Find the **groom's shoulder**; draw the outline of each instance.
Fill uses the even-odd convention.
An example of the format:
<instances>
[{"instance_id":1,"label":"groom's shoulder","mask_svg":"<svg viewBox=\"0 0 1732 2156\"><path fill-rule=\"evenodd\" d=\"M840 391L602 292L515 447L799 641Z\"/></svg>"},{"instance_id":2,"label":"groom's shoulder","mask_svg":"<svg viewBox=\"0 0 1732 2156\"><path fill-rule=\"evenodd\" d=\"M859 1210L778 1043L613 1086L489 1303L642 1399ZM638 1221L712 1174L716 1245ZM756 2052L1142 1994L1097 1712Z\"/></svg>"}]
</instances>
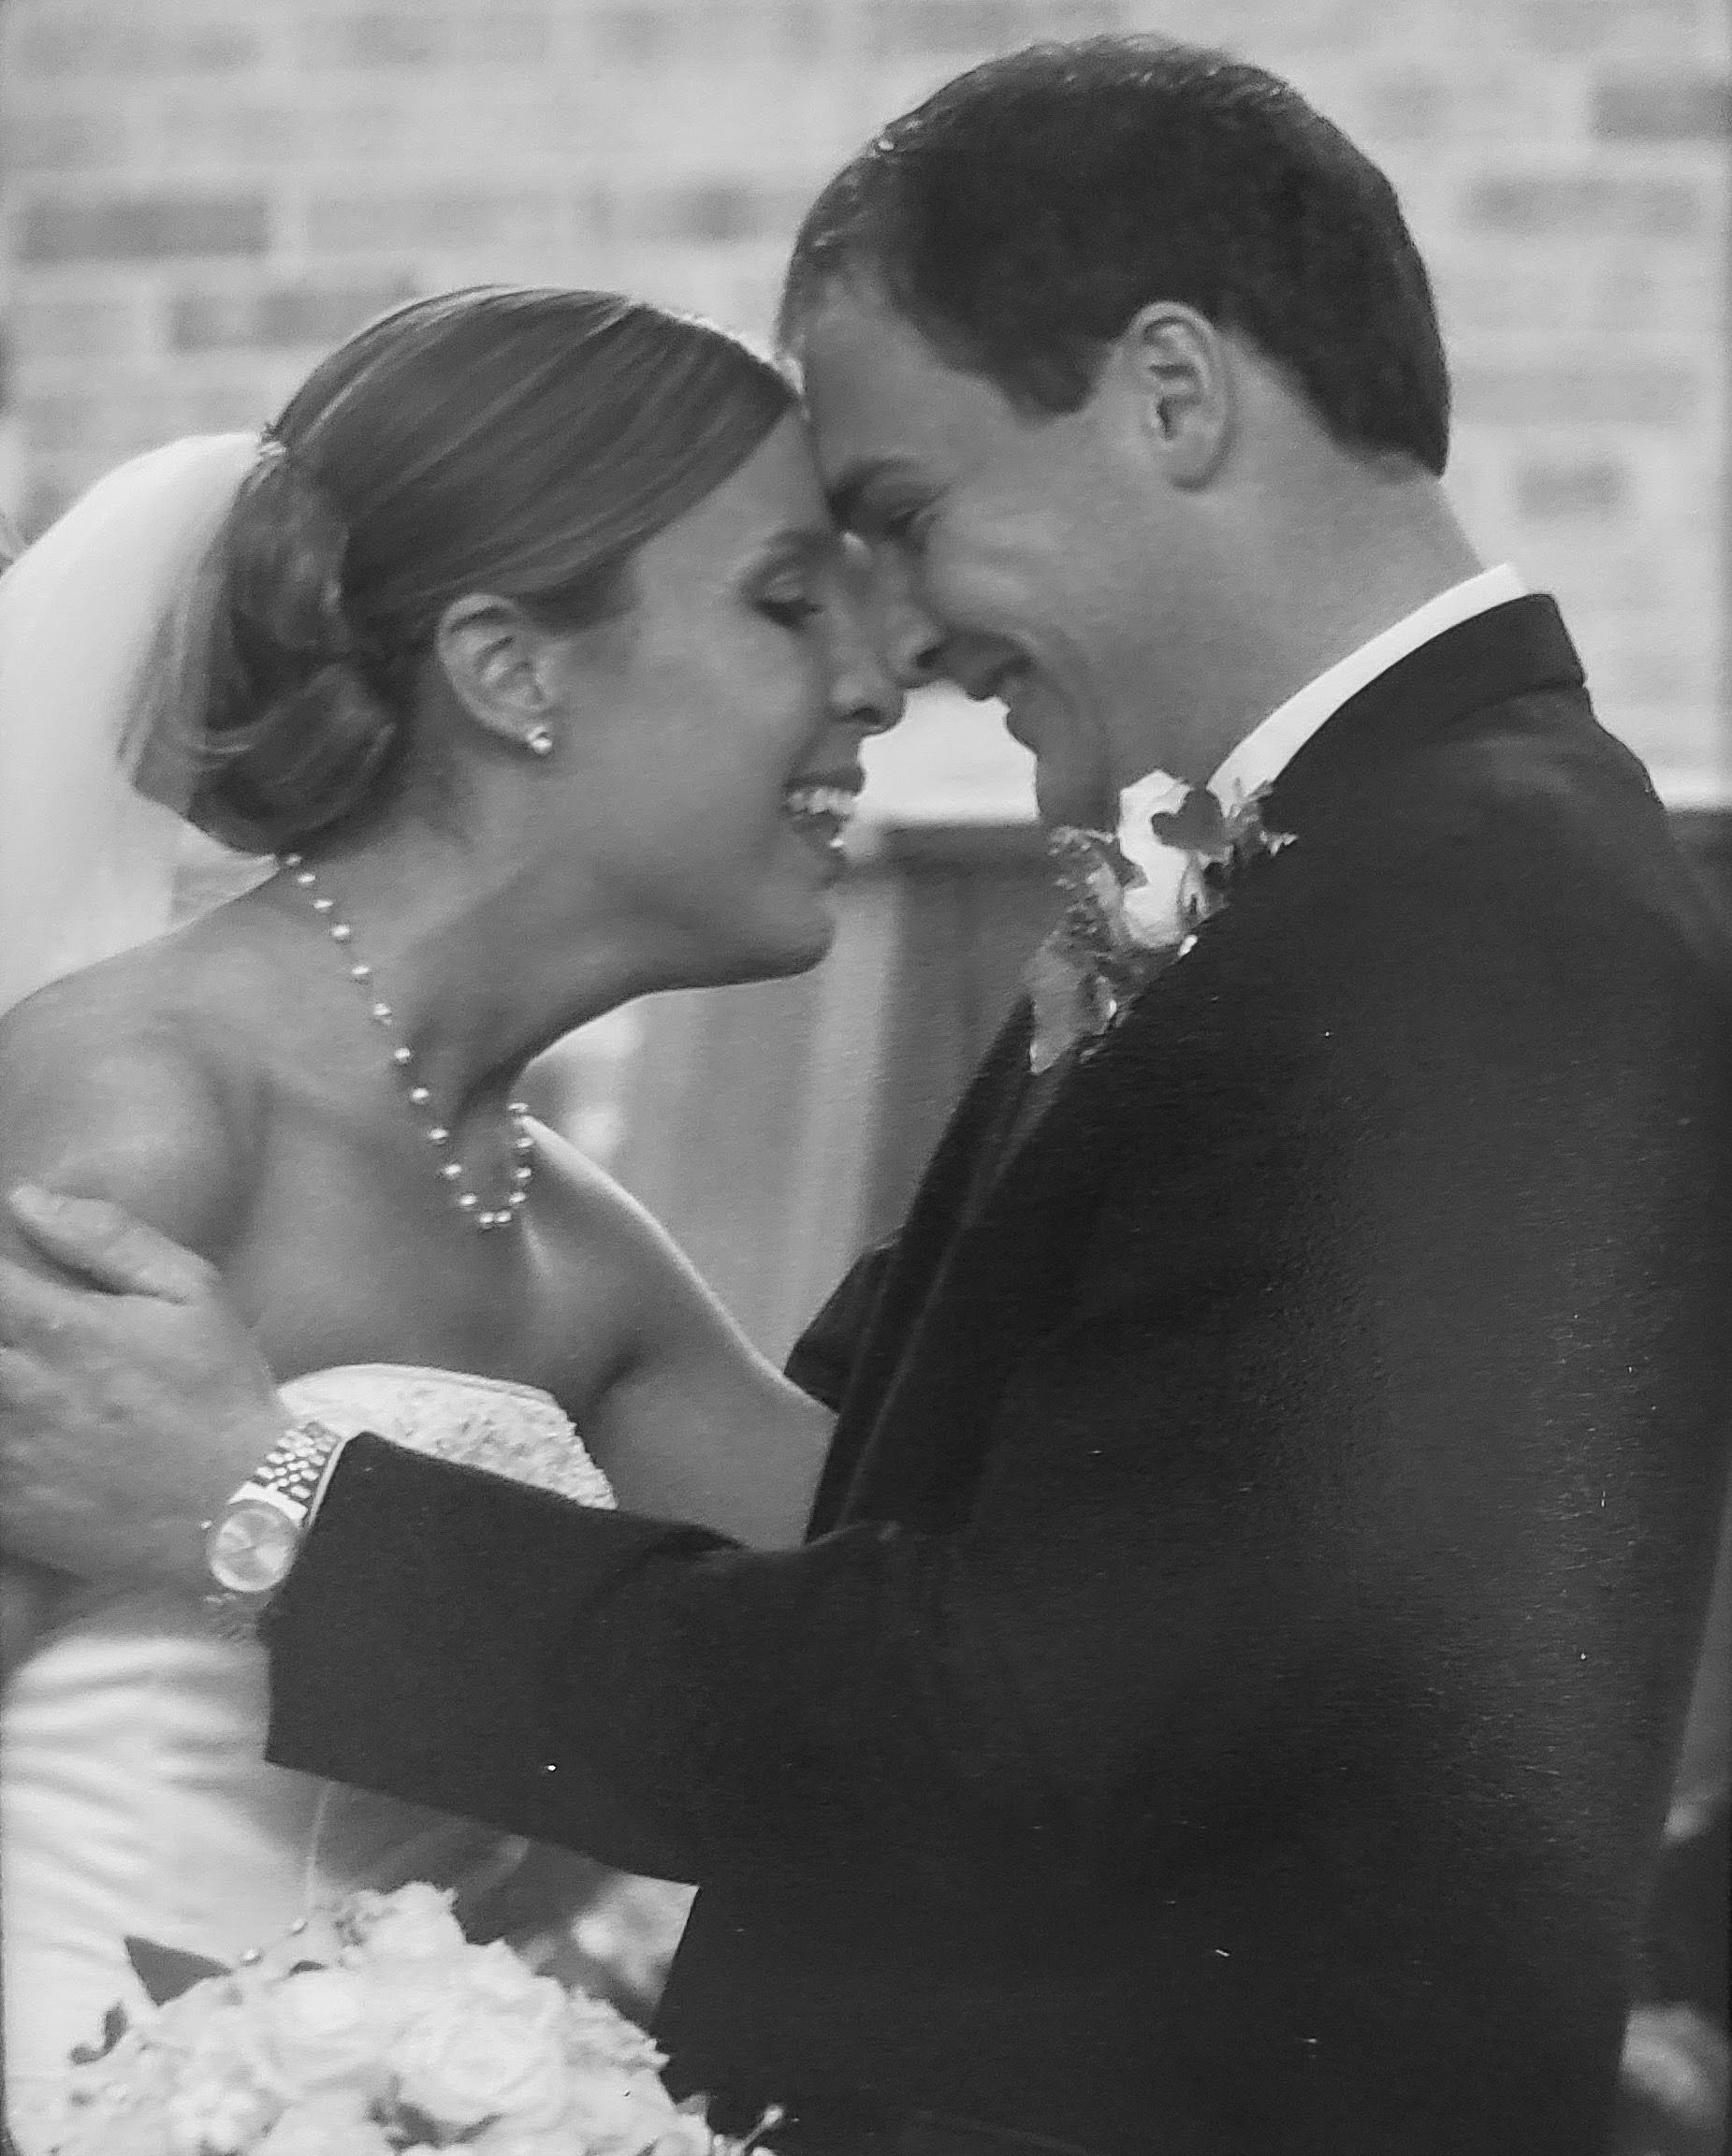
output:
<instances>
[{"instance_id":1,"label":"groom's shoulder","mask_svg":"<svg viewBox=\"0 0 1732 2156\"><path fill-rule=\"evenodd\" d=\"M1342 785L1320 811L1338 838L1346 823L1372 838L1381 829L1421 843L1428 835L1491 842L1521 829L1563 844L1594 833L1652 833L1664 828L1664 813L1639 761L1599 723L1584 690L1550 687L1500 698L1416 730L1402 742L1400 753L1369 760L1365 771Z\"/></svg>"},{"instance_id":2,"label":"groom's shoulder","mask_svg":"<svg viewBox=\"0 0 1732 2156\"><path fill-rule=\"evenodd\" d=\"M1549 688L1513 696L1469 712L1418 743L1412 794L1419 805L1434 804L1441 813L1472 816L1488 834L1521 825L1567 843L1572 836L1625 834L1647 845L1665 829L1664 811L1639 760L1598 721L1585 691Z\"/></svg>"},{"instance_id":3,"label":"groom's shoulder","mask_svg":"<svg viewBox=\"0 0 1732 2156\"><path fill-rule=\"evenodd\" d=\"M1241 975L1259 987L1259 1011L1271 1025L1285 1011L1303 1030L1320 1006L1358 1002L1385 1013L1413 1004L1430 1011L1597 1011L1620 1027L1660 1007L1722 1024L1732 987L1732 949L1639 762L1599 725L1581 692L1539 691L1460 715L1306 804L1290 845L1253 876L1233 949Z\"/></svg>"},{"instance_id":4,"label":"groom's shoulder","mask_svg":"<svg viewBox=\"0 0 1732 2156\"><path fill-rule=\"evenodd\" d=\"M1543 690L1492 703L1429 732L1321 805L1303 848L1327 874L1376 892L1392 925L1412 915L1422 922L1442 903L1464 922L1495 914L1506 934L1521 934L1523 924L1578 925L1638 904L1647 916L1694 912L1697 894L1670 832L1667 816L1638 760L1599 724L1581 691Z\"/></svg>"}]
</instances>

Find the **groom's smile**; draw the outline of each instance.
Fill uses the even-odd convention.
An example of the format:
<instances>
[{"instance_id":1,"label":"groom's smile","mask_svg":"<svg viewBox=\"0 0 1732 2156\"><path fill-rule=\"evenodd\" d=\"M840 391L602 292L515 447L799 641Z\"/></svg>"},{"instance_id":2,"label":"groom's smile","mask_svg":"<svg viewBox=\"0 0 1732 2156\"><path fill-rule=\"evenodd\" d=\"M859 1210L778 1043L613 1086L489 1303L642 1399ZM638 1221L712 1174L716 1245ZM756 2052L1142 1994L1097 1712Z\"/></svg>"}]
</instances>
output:
<instances>
[{"instance_id":1,"label":"groom's smile","mask_svg":"<svg viewBox=\"0 0 1732 2156\"><path fill-rule=\"evenodd\" d=\"M854 282L833 284L804 322L797 342L821 465L835 516L872 547L891 640L909 680L947 677L973 699L1004 703L1008 731L1036 756L1036 798L1047 823L1111 823L1117 790L1148 767L1145 713L1157 687L1147 506L1112 397L1091 396L1076 413L1024 415L986 377L953 366L889 304Z\"/></svg>"}]
</instances>

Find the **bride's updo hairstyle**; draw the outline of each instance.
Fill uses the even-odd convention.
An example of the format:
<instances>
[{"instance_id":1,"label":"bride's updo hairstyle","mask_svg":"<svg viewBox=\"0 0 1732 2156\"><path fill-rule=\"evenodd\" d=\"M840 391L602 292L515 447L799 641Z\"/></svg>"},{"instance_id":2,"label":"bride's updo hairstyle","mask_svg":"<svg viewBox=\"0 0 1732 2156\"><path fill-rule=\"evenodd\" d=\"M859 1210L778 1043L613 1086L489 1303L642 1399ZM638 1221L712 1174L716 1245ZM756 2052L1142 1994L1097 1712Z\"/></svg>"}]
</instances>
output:
<instances>
[{"instance_id":1,"label":"bride's updo hairstyle","mask_svg":"<svg viewBox=\"0 0 1732 2156\"><path fill-rule=\"evenodd\" d=\"M553 629L581 628L630 607L633 554L737 470L793 406L793 390L773 366L722 330L626 298L581 290L485 287L416 300L368 326L319 365L273 424L225 523L212 561L206 708L181 715L194 774L188 816L214 837L250 852L282 851L389 806L407 764L415 724L416 679L446 606L468 593L494 594Z\"/></svg>"}]
</instances>

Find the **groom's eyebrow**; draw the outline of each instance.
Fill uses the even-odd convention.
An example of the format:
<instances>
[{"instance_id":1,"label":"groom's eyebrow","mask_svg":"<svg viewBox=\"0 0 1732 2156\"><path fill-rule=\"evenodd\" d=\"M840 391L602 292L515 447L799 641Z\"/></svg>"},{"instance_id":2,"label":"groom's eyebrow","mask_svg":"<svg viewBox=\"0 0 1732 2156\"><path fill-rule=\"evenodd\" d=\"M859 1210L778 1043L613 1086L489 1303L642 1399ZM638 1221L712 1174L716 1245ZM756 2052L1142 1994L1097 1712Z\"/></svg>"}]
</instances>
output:
<instances>
[{"instance_id":1,"label":"groom's eyebrow","mask_svg":"<svg viewBox=\"0 0 1732 2156\"><path fill-rule=\"evenodd\" d=\"M880 458L862 459L847 466L825 491L834 521L844 531L852 530L861 511L862 504L873 488L895 468L891 460Z\"/></svg>"},{"instance_id":2,"label":"groom's eyebrow","mask_svg":"<svg viewBox=\"0 0 1732 2156\"><path fill-rule=\"evenodd\" d=\"M841 543L837 530L827 521L821 525L787 525L754 542L747 558L747 574L752 575L791 566L807 569L820 565L837 553Z\"/></svg>"},{"instance_id":3,"label":"groom's eyebrow","mask_svg":"<svg viewBox=\"0 0 1732 2156\"><path fill-rule=\"evenodd\" d=\"M786 527L777 532L764 544L763 550L765 554L778 554L809 559L826 556L834 552L838 544L837 532L829 523L820 525L798 525Z\"/></svg>"}]
</instances>

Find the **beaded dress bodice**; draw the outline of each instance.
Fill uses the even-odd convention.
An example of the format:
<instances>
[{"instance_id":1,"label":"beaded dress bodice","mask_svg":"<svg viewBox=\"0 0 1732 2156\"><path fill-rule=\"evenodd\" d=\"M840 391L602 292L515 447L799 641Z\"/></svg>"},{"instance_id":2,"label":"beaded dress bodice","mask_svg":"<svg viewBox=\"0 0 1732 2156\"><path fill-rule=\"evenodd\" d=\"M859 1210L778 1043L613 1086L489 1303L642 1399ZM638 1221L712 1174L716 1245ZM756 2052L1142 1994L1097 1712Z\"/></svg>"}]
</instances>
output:
<instances>
[{"instance_id":1,"label":"beaded dress bodice","mask_svg":"<svg viewBox=\"0 0 1732 2156\"><path fill-rule=\"evenodd\" d=\"M70 2047L93 2039L111 2003L143 2003L123 1944L134 1935L225 1961L280 1933L310 1901L361 1885L390 1886L412 1877L457 1886L507 1872L523 1846L484 1826L269 1765L263 1755L269 1709L267 1658L257 1643L216 1637L192 1595L128 1583L90 1581L70 1590L9 1682L0 1710L0 1893L4 1922L7 2116L24 2156L50 2147L53 2097ZM559 1404L545 1391L502 1380L416 1366L368 1364L314 1372L282 1388L286 1406L347 1435L365 1428L410 1448L538 1485L589 1505L611 1507L613 1494Z\"/></svg>"},{"instance_id":2,"label":"beaded dress bodice","mask_svg":"<svg viewBox=\"0 0 1732 2156\"><path fill-rule=\"evenodd\" d=\"M589 1458L560 1404L540 1389L494 1378L410 1365L378 1363L332 1368L297 1379L280 1389L284 1403L296 1416L313 1418L347 1435L363 1428L412 1449L474 1465L584 1503L611 1508L614 1499L605 1477Z\"/></svg>"}]
</instances>

